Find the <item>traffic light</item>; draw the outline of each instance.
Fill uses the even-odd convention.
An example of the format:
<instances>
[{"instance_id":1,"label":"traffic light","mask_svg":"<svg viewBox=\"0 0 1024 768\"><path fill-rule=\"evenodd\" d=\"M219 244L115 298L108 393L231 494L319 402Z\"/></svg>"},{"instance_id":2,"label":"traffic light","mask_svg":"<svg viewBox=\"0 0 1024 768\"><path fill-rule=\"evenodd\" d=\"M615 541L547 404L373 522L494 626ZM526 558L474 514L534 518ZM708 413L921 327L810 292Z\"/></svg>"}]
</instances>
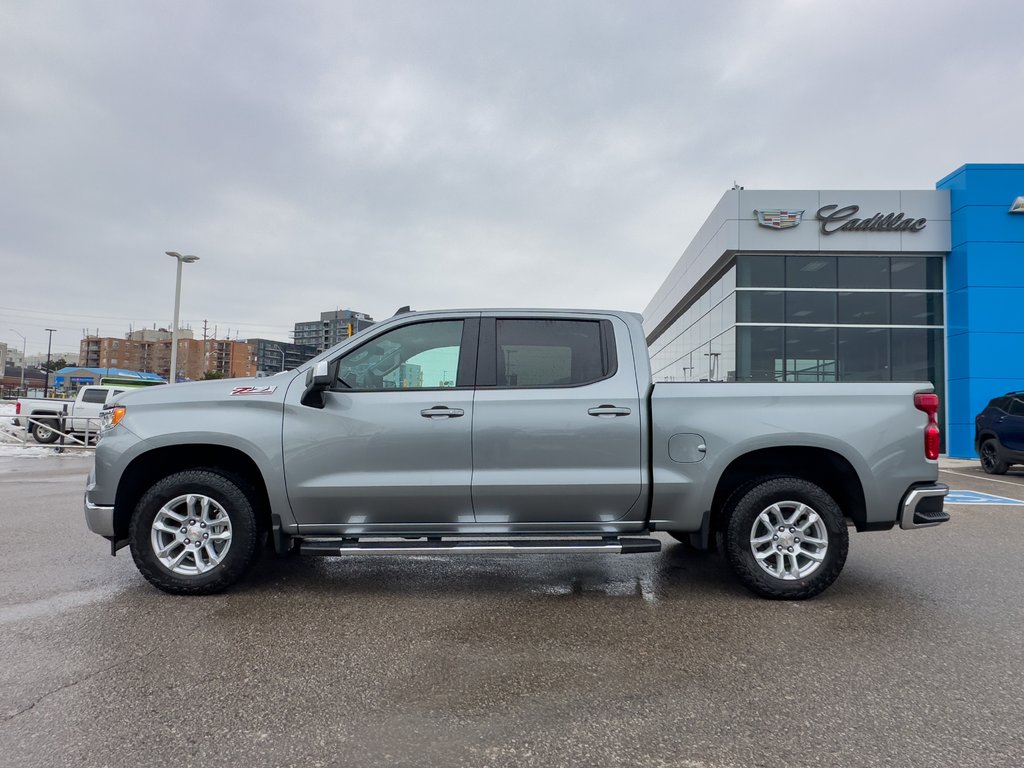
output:
<instances>
[{"instance_id":1,"label":"traffic light","mask_svg":"<svg viewBox=\"0 0 1024 768\"><path fill-rule=\"evenodd\" d=\"M348 323L347 328L347 336L350 337L354 335L353 325L352 323Z\"/></svg>"}]
</instances>

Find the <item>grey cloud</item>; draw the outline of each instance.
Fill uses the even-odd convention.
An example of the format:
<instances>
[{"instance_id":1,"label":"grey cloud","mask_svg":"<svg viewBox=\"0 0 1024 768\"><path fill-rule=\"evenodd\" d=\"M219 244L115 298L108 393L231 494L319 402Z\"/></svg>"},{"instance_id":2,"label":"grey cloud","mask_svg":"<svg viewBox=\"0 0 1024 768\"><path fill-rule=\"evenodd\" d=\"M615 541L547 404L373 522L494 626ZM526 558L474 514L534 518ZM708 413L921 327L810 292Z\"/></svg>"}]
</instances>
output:
<instances>
[{"instance_id":1,"label":"grey cloud","mask_svg":"<svg viewBox=\"0 0 1024 768\"><path fill-rule=\"evenodd\" d=\"M129 324L170 323L174 266L164 249L198 253L203 259L186 271L181 317L195 327L205 318L243 334L285 336L293 323L341 305L386 317L398 306L597 305L641 310L715 202L734 179L750 187L926 187L962 162L1017 161L1024 103L1013 95L1024 71L1018 38L1024 10L1012 0L947 7L929 3L509 3L265 3L77 2L6 4L0 8L0 210L1 328L32 329L62 327L54 342L74 350L83 326L119 335ZM17 274L59 274L61 285L14 284Z\"/></svg>"}]
</instances>

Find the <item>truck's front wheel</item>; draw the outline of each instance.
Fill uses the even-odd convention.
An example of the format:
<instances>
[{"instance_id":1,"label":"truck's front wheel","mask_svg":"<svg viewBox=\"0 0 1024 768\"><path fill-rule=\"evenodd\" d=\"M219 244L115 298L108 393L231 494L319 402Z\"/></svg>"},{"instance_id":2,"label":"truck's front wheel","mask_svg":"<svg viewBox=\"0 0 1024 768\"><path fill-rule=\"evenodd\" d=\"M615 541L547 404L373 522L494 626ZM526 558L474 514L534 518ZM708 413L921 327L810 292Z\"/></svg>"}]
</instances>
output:
<instances>
[{"instance_id":1,"label":"truck's front wheel","mask_svg":"<svg viewBox=\"0 0 1024 768\"><path fill-rule=\"evenodd\" d=\"M239 484L229 477L210 470L195 469L175 473L157 482L139 501L130 521L129 544L133 558L141 574L157 588L175 594L209 594L221 591L236 581L251 565L257 553L258 533L253 505Z\"/></svg>"},{"instance_id":2,"label":"truck's front wheel","mask_svg":"<svg viewBox=\"0 0 1024 768\"><path fill-rule=\"evenodd\" d=\"M803 599L815 596L832 584L844 566L848 550L848 530L841 511L832 497L817 485L795 477L773 477L755 485L738 499L732 500L726 512L729 516L726 532L726 556L731 567L746 587L760 596L773 599Z\"/></svg>"}]
</instances>

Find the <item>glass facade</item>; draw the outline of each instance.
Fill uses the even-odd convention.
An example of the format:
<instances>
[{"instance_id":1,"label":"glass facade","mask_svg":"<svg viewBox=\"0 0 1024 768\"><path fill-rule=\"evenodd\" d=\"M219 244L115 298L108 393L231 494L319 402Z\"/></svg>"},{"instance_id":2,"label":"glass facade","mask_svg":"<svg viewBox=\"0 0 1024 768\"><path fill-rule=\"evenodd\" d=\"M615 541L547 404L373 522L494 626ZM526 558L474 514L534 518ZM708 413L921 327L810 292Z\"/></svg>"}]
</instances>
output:
<instances>
[{"instance_id":1,"label":"glass facade","mask_svg":"<svg viewBox=\"0 0 1024 768\"><path fill-rule=\"evenodd\" d=\"M943 257L935 256L831 254L769 255L743 254L651 344L650 350L655 381L849 381L932 381L941 397L944 381Z\"/></svg>"}]
</instances>

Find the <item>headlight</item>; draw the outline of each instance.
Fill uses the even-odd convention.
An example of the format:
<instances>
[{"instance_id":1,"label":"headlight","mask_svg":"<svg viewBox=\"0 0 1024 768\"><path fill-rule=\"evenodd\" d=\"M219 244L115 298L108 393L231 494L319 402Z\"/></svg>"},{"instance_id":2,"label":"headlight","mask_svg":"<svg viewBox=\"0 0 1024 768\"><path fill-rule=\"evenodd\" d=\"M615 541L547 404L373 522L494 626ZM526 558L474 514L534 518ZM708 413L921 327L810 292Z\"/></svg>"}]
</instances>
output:
<instances>
[{"instance_id":1,"label":"headlight","mask_svg":"<svg viewBox=\"0 0 1024 768\"><path fill-rule=\"evenodd\" d=\"M115 407L104 409L101 413L101 424L100 431L105 432L116 426L124 418L126 411L126 406L115 406Z\"/></svg>"}]
</instances>

